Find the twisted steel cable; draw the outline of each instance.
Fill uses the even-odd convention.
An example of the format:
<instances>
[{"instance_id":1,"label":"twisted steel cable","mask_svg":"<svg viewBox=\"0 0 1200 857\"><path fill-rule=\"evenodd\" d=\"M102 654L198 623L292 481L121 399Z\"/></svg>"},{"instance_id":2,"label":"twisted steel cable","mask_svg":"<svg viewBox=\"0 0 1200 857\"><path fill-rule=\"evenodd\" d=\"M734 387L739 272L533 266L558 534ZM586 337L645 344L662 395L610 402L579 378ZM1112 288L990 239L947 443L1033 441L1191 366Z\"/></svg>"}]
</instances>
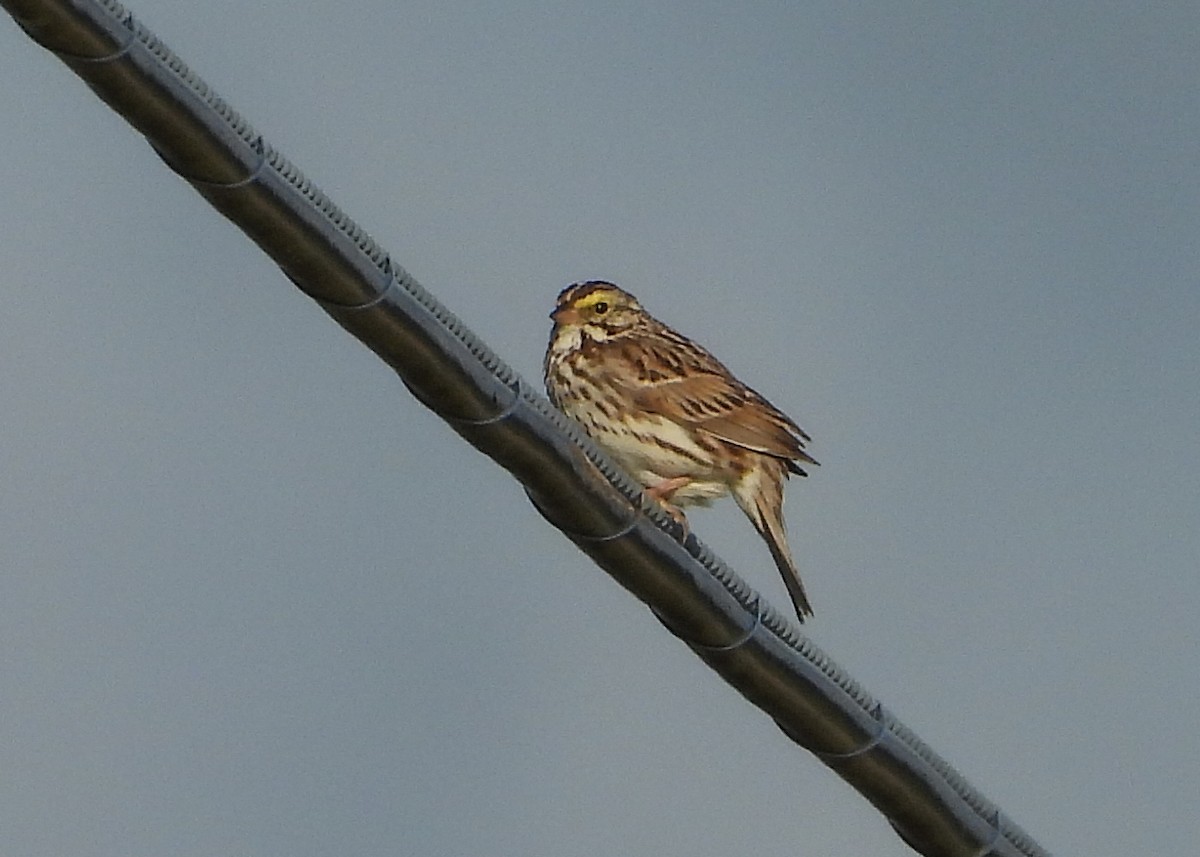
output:
<instances>
[{"instance_id":1,"label":"twisted steel cable","mask_svg":"<svg viewBox=\"0 0 1200 857\"><path fill-rule=\"evenodd\" d=\"M165 162L270 255L298 287L395 370L415 396L467 440L519 479L537 509L634 595L720 675L874 804L912 848L929 857L1048 857L1048 853L797 630L691 533L683 542L678 524L642 495L639 487L381 249L378 245L118 3L104 0L0 0L27 35L57 56L146 137Z\"/></svg>"}]
</instances>

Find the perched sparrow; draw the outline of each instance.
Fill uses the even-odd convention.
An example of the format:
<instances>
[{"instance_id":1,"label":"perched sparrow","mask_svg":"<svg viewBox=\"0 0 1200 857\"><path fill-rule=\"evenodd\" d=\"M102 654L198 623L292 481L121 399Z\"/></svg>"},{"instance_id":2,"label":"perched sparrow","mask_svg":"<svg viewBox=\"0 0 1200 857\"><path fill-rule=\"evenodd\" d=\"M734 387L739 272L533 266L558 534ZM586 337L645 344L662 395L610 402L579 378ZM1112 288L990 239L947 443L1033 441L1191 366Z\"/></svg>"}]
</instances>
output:
<instances>
[{"instance_id":1,"label":"perched sparrow","mask_svg":"<svg viewBox=\"0 0 1200 857\"><path fill-rule=\"evenodd\" d=\"M558 296L551 336L544 363L545 383L551 403L580 423L587 433L679 520L684 520L678 507L708 503L730 492L768 545L801 620L812 611L789 549L782 515L783 483L790 473L807 476L798 463L817 464L803 449L810 436L763 397L737 379L708 351L649 315L633 296L607 281L590 281L569 286Z\"/></svg>"}]
</instances>

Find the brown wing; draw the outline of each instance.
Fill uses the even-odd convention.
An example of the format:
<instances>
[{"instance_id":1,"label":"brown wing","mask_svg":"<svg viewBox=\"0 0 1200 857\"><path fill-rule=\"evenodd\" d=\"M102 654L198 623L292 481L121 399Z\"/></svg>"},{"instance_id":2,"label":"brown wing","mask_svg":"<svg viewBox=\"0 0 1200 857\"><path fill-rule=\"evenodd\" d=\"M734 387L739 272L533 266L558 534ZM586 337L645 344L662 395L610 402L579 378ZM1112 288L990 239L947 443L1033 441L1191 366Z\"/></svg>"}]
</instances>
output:
<instances>
[{"instance_id":1,"label":"brown wing","mask_svg":"<svg viewBox=\"0 0 1200 857\"><path fill-rule=\"evenodd\" d=\"M700 430L728 443L788 461L791 471L803 474L792 462L818 463L803 450L809 435L760 395L737 380L713 357L694 343L684 341L687 347L680 349L681 342L670 342L672 360L656 360L649 369L644 360L630 359L634 371L623 375L624 379L637 378L637 383L626 382L631 400L639 408L668 418L677 423ZM634 355L626 351L627 360Z\"/></svg>"}]
</instances>

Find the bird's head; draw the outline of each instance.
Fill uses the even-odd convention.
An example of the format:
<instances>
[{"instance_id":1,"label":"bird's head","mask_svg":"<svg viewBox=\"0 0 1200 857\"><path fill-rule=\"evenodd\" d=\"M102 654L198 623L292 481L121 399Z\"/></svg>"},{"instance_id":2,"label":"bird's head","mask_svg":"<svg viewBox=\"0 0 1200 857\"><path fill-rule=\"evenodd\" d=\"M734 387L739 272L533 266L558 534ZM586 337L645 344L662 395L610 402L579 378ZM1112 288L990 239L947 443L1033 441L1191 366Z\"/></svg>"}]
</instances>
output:
<instances>
[{"instance_id":1,"label":"bird's head","mask_svg":"<svg viewBox=\"0 0 1200 857\"><path fill-rule=\"evenodd\" d=\"M558 297L556 306L550 317L554 320L556 328L575 329L595 340L602 341L610 337L635 328L645 323L647 316L635 297L611 283L603 281L589 281L572 285L563 290Z\"/></svg>"}]
</instances>

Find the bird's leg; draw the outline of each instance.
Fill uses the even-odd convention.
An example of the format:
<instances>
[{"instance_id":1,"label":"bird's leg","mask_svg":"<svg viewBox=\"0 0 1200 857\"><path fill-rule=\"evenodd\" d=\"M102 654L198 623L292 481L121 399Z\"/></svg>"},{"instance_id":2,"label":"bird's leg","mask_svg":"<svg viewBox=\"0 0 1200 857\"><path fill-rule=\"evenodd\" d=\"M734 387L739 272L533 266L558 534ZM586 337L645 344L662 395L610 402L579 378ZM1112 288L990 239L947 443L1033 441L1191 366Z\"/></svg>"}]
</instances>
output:
<instances>
[{"instance_id":1,"label":"bird's leg","mask_svg":"<svg viewBox=\"0 0 1200 857\"><path fill-rule=\"evenodd\" d=\"M688 484L692 480L686 476L679 476L664 480L645 489L644 493L658 502L667 512L682 528L682 534L681 541L686 540L689 533L689 527L686 517L681 509L670 502L670 498L674 493Z\"/></svg>"},{"instance_id":2,"label":"bird's leg","mask_svg":"<svg viewBox=\"0 0 1200 857\"><path fill-rule=\"evenodd\" d=\"M668 504L671 496L677 491L691 482L691 478L687 476L678 476L666 479L652 486L646 487L644 493L663 504Z\"/></svg>"}]
</instances>

